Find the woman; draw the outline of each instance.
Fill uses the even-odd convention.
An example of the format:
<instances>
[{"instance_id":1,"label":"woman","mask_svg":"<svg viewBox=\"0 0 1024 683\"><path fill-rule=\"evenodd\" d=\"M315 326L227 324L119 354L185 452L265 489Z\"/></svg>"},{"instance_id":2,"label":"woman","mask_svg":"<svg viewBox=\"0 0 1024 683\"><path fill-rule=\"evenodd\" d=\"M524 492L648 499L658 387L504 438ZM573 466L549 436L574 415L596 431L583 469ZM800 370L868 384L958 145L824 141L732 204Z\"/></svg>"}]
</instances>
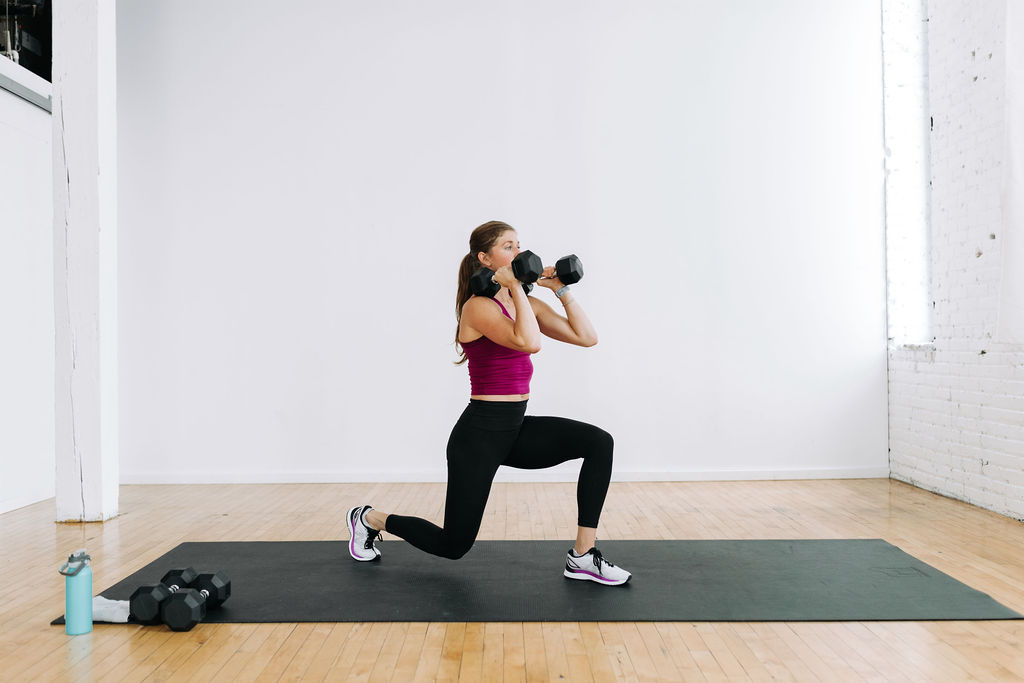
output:
<instances>
[{"instance_id":1,"label":"woman","mask_svg":"<svg viewBox=\"0 0 1024 683\"><path fill-rule=\"evenodd\" d=\"M526 294L509 266L520 250L516 231L505 223L495 220L475 228L470 238L470 250L460 265L456 312L457 322L456 344L464 348L459 365L468 359L471 384L470 402L453 429L447 445L448 481L443 529L421 518L382 513L365 504L349 510L350 554L358 561L373 561L381 556L374 543L382 529L429 553L458 560L472 547L478 532L494 476L500 465L524 469L548 468L571 459L583 458L577 489L578 533L574 547L567 553L564 576L609 585L623 585L632 574L606 561L594 546L599 517L609 485L612 463L613 439L607 432L588 424L563 418L525 416L533 367L529 355L540 351L542 334L559 341L586 347L597 344L597 334L579 303L555 275L554 267L545 268L538 285L553 290L568 317L561 316L547 304ZM469 278L479 267L489 267L501 289L493 298L471 295Z\"/></svg>"}]
</instances>

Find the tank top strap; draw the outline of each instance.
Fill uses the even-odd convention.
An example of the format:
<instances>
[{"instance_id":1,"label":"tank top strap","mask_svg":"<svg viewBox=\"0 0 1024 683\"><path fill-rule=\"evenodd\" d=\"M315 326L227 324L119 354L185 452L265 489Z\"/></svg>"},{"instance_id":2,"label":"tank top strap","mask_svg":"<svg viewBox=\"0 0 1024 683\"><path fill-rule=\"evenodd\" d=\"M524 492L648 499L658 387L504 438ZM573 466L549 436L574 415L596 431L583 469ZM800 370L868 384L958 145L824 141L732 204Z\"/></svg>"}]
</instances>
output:
<instances>
[{"instance_id":1,"label":"tank top strap","mask_svg":"<svg viewBox=\"0 0 1024 683\"><path fill-rule=\"evenodd\" d=\"M499 300L495 298L496 299L491 299L500 306L504 314L511 319L511 316L500 301Z\"/></svg>"}]
</instances>

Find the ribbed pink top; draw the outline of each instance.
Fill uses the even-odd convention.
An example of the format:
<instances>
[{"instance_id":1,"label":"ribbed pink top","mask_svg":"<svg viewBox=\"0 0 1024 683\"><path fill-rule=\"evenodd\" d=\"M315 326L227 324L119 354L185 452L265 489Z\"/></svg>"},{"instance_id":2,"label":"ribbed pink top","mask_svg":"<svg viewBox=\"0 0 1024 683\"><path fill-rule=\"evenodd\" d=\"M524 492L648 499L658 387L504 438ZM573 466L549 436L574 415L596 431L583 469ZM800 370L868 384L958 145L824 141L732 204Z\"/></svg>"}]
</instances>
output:
<instances>
[{"instance_id":1,"label":"ribbed pink top","mask_svg":"<svg viewBox=\"0 0 1024 683\"><path fill-rule=\"evenodd\" d=\"M529 393L529 383L533 373L533 365L529 353L507 348L483 336L476 340L461 344L468 358L468 366L471 383L471 395L504 395ZM495 299L505 315L511 317L501 302Z\"/></svg>"}]
</instances>

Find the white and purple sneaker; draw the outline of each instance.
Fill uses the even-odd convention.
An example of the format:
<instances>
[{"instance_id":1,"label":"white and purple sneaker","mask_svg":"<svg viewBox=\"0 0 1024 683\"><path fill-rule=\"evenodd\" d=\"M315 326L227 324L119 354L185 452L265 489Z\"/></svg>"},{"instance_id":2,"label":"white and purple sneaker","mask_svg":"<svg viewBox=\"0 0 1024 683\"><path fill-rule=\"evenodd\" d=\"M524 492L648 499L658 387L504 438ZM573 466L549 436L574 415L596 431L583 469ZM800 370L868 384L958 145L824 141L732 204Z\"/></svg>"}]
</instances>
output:
<instances>
[{"instance_id":1,"label":"white and purple sneaker","mask_svg":"<svg viewBox=\"0 0 1024 683\"><path fill-rule=\"evenodd\" d=\"M356 561L372 561L380 558L381 552L375 547L374 542L380 535L379 531L369 526L365 520L365 514L373 508L368 505L352 507L348 512L347 522L350 533L349 552Z\"/></svg>"},{"instance_id":2,"label":"white and purple sneaker","mask_svg":"<svg viewBox=\"0 0 1024 683\"><path fill-rule=\"evenodd\" d=\"M623 569L614 565L603 558L601 552L595 548L591 548L587 553L581 556L576 556L572 548L567 554L564 576L571 579L594 581L606 585L621 585L630 580L631 574Z\"/></svg>"}]
</instances>

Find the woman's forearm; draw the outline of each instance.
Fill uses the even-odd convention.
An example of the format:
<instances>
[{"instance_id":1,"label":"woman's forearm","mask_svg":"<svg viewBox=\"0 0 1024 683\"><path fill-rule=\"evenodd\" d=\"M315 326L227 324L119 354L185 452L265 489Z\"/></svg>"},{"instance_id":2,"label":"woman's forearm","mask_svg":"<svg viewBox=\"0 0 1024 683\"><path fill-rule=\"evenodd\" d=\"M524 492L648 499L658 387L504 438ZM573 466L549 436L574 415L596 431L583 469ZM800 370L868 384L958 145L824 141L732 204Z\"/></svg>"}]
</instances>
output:
<instances>
[{"instance_id":1,"label":"woman's forearm","mask_svg":"<svg viewBox=\"0 0 1024 683\"><path fill-rule=\"evenodd\" d=\"M525 292L521 287L517 286L510 289L512 299L516 309L516 319L514 323L514 330L517 336L522 342L523 346L539 350L541 341L541 334L538 321Z\"/></svg>"},{"instance_id":2,"label":"woman's forearm","mask_svg":"<svg viewBox=\"0 0 1024 683\"><path fill-rule=\"evenodd\" d=\"M581 305L575 298L572 292L566 291L560 300L565 310L567 319L570 325L573 330L584 344L590 346L596 344L598 339L596 331Z\"/></svg>"}]
</instances>

